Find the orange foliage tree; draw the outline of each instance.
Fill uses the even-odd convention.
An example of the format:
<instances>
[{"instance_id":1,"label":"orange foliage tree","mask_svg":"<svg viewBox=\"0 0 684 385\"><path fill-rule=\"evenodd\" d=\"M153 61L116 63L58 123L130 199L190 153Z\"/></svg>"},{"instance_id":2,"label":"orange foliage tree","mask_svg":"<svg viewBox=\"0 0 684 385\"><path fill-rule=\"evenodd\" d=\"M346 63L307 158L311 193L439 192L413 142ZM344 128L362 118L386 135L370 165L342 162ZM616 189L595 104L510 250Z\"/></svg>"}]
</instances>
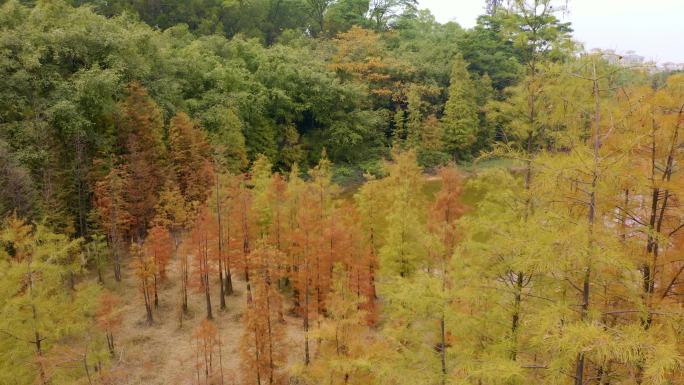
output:
<instances>
[{"instance_id":1,"label":"orange foliage tree","mask_svg":"<svg viewBox=\"0 0 684 385\"><path fill-rule=\"evenodd\" d=\"M94 203L99 224L106 231L109 244L112 250L114 266L114 274L117 281L121 281L121 258L122 250L133 222L133 218L129 210L130 206L125 193L130 189L131 180L126 166L114 166L107 175L101 180L96 182L94 190Z\"/></svg>"},{"instance_id":2,"label":"orange foliage tree","mask_svg":"<svg viewBox=\"0 0 684 385\"><path fill-rule=\"evenodd\" d=\"M114 294L108 291L104 291L100 296L98 305L95 316L98 326L105 334L109 352L112 357L115 355L114 333L120 328L123 317L120 307L120 298Z\"/></svg>"},{"instance_id":3,"label":"orange foliage tree","mask_svg":"<svg viewBox=\"0 0 684 385\"><path fill-rule=\"evenodd\" d=\"M251 243L254 238L254 229L255 227L251 211L252 205L252 194L246 185L246 179L234 184L232 191L232 201L231 220L232 226L231 231L232 233L229 242L229 252L235 256L234 261L237 266L242 269L244 278L247 284L248 296L251 292L250 277L250 251Z\"/></svg>"},{"instance_id":4,"label":"orange foliage tree","mask_svg":"<svg viewBox=\"0 0 684 385\"><path fill-rule=\"evenodd\" d=\"M218 248L216 224L209 211L206 207L200 209L198 217L190 234L189 240L191 245L189 249L193 254L193 265L199 290L204 293L206 303L207 319L213 319L212 304L211 305L210 275L214 270L213 262L218 258Z\"/></svg>"},{"instance_id":5,"label":"orange foliage tree","mask_svg":"<svg viewBox=\"0 0 684 385\"><path fill-rule=\"evenodd\" d=\"M349 275L348 284L350 285L349 289L356 295L356 300L359 304L359 310L364 312L368 325L376 324L378 318L374 277L374 272L377 268L377 262L371 249L368 245L360 226L361 220L358 209L352 203L343 203L336 214L339 218L341 238L338 243L337 251L339 255L335 260L342 263Z\"/></svg>"},{"instance_id":6,"label":"orange foliage tree","mask_svg":"<svg viewBox=\"0 0 684 385\"><path fill-rule=\"evenodd\" d=\"M152 220L159 191L163 185L166 174L164 162L165 154L163 142L163 119L160 109L144 88L138 82L132 82L127 89L128 97L122 102L117 120L117 126L120 143L125 150L124 158L130 173L132 183L128 185L127 194L129 199L135 234L139 237L143 237L148 223Z\"/></svg>"},{"instance_id":7,"label":"orange foliage tree","mask_svg":"<svg viewBox=\"0 0 684 385\"><path fill-rule=\"evenodd\" d=\"M293 239L292 254L293 252L293 278L295 290L295 309L303 319L304 337L305 364L310 363L309 331L311 318L315 315L315 307L310 306L316 289L316 260L321 249L320 224L320 218L316 209L316 198L310 189L305 189L299 197L300 204L297 219L297 227L292 235Z\"/></svg>"},{"instance_id":8,"label":"orange foliage tree","mask_svg":"<svg viewBox=\"0 0 684 385\"><path fill-rule=\"evenodd\" d=\"M429 228L439 241L440 247L430 251L436 259L438 273L441 277L441 284L442 296L446 298L446 291L448 287L449 267L457 239L456 225L459 218L463 215L465 208L461 201L462 185L461 177L456 168L452 166L440 168L439 174L441 181L441 187L435 198L431 211L431 217L429 221ZM445 321L445 310L448 304L444 303L442 313L439 319L439 349L442 375L447 376L447 365L446 358L448 342L448 338Z\"/></svg>"},{"instance_id":9,"label":"orange foliage tree","mask_svg":"<svg viewBox=\"0 0 684 385\"><path fill-rule=\"evenodd\" d=\"M285 326L280 320L282 303L282 299L274 284L274 279L271 261L280 259L279 252L271 246L259 245L252 253L253 270L252 281L254 285L252 299L248 303L246 311L243 316L244 330L240 343L241 366L244 383L261 384L285 384L285 379L284 367L286 362Z\"/></svg>"},{"instance_id":10,"label":"orange foliage tree","mask_svg":"<svg viewBox=\"0 0 684 385\"><path fill-rule=\"evenodd\" d=\"M204 383L207 384L223 383L224 379L223 373L222 350L221 352L220 334L215 324L211 320L204 319L197 327L194 332L192 337L195 342L195 364L197 383L201 384L202 372L204 379ZM214 356L218 354L218 359L219 369L218 373L214 373ZM214 377L219 376L218 380Z\"/></svg>"},{"instance_id":11,"label":"orange foliage tree","mask_svg":"<svg viewBox=\"0 0 684 385\"><path fill-rule=\"evenodd\" d=\"M156 226L150 229L144 243L145 253L150 255L155 266L153 280L154 305L157 309L159 305L158 290L158 281L163 281L166 277L166 268L173 253L174 247L174 242L169 231L165 228L161 226Z\"/></svg>"}]
</instances>

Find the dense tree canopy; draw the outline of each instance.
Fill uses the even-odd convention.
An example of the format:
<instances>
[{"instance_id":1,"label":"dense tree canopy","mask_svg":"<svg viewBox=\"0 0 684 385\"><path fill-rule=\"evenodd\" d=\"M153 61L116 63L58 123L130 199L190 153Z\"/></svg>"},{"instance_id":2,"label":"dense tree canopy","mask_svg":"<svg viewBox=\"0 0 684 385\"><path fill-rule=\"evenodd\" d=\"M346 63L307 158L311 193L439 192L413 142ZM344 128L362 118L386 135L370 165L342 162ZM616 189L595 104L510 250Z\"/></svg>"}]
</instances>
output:
<instances>
[{"instance_id":1,"label":"dense tree canopy","mask_svg":"<svg viewBox=\"0 0 684 385\"><path fill-rule=\"evenodd\" d=\"M487 10L472 29L438 21L414 0L191 0L145 1L7 0L0 3L0 383L25 385L169 383L188 384L352 384L365 385L682 384L684 345L682 304L684 228L682 163L684 159L684 75L623 66L596 53L588 54L572 41L572 28L557 17L566 2L546 0L482 1Z\"/></svg>"}]
</instances>

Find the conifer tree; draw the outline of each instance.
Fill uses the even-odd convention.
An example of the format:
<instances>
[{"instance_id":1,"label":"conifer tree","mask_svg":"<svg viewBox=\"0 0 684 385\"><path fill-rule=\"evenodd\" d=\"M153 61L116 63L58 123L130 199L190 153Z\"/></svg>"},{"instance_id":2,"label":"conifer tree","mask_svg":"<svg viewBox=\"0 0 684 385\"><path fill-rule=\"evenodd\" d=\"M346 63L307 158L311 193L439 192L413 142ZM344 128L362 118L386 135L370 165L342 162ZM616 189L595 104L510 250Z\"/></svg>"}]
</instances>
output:
<instances>
[{"instance_id":1,"label":"conifer tree","mask_svg":"<svg viewBox=\"0 0 684 385\"><path fill-rule=\"evenodd\" d=\"M250 170L250 182L253 187L252 192L252 214L258 229L258 234L259 238L267 237L269 228L271 224L271 209L269 203L269 196L268 192L272 174L272 164L268 158L261 153L254 162Z\"/></svg>"},{"instance_id":2,"label":"conifer tree","mask_svg":"<svg viewBox=\"0 0 684 385\"><path fill-rule=\"evenodd\" d=\"M315 191L308 184L301 192L298 198L297 226L292 236L293 241L291 252L294 257L293 261L294 283L296 296L295 301L296 311L302 316L304 332L304 362L307 366L311 360L310 353L309 336L312 318L317 317L315 302L316 298L316 266L317 255L321 250L321 238L318 232L320 220L318 209L318 197Z\"/></svg>"},{"instance_id":3,"label":"conifer tree","mask_svg":"<svg viewBox=\"0 0 684 385\"><path fill-rule=\"evenodd\" d=\"M155 226L149 230L148 234L144 242L145 253L151 256L155 266L153 278L153 286L154 304L155 308L159 308L159 298L158 293L159 289L158 285L166 279L166 268L170 260L174 250L174 242L169 232L166 228L159 226Z\"/></svg>"},{"instance_id":4,"label":"conifer tree","mask_svg":"<svg viewBox=\"0 0 684 385\"><path fill-rule=\"evenodd\" d=\"M287 285L292 285L293 293L294 308L298 308L299 294L297 291L296 278L299 265L298 261L300 257L298 253L299 249L299 217L301 208L301 194L305 187L304 181L300 178L299 171L299 167L295 164L292 168L288 177L286 191L287 199L285 203L285 221L284 244L283 249L286 255L287 260L284 274Z\"/></svg>"},{"instance_id":5,"label":"conifer tree","mask_svg":"<svg viewBox=\"0 0 684 385\"><path fill-rule=\"evenodd\" d=\"M192 204L188 204L183 197L176 183L171 180L167 180L159 195L155 209L156 216L153 220L153 226L163 226L169 231L174 240L174 249L177 249L181 242L182 233L189 228L195 213L195 208Z\"/></svg>"},{"instance_id":6,"label":"conifer tree","mask_svg":"<svg viewBox=\"0 0 684 385\"><path fill-rule=\"evenodd\" d=\"M210 149L202 130L192 122L187 114L181 112L175 115L170 121L168 138L169 146L168 155L173 172L181 192L187 202L205 203L214 180L214 171L209 157Z\"/></svg>"},{"instance_id":7,"label":"conifer tree","mask_svg":"<svg viewBox=\"0 0 684 385\"><path fill-rule=\"evenodd\" d=\"M123 317L120 304L120 298L111 292L105 291L100 296L97 310L95 315L98 327L105 333L108 351L111 357L114 357L115 353L115 333L119 331L122 323Z\"/></svg>"},{"instance_id":8,"label":"conifer tree","mask_svg":"<svg viewBox=\"0 0 684 385\"><path fill-rule=\"evenodd\" d=\"M352 203L343 203L338 211L341 224L340 228L341 232L337 251L338 257L334 259L344 264L349 273L350 290L355 294L360 304L358 310L365 312L366 320L369 325L374 325L378 319L378 308L376 303L375 274L377 267L376 253L368 246L368 239L364 234L360 212Z\"/></svg>"},{"instance_id":9,"label":"conifer tree","mask_svg":"<svg viewBox=\"0 0 684 385\"><path fill-rule=\"evenodd\" d=\"M445 150L452 155L453 159L467 159L470 155L468 152L471 145L475 142L479 124L475 85L474 84L467 69L467 64L461 55L457 54L453 61L449 91L449 97L445 105L444 114L442 118L442 127Z\"/></svg>"},{"instance_id":10,"label":"conifer tree","mask_svg":"<svg viewBox=\"0 0 684 385\"><path fill-rule=\"evenodd\" d=\"M287 191L288 185L286 180L278 173L274 173L269 184L267 194L272 217L269 230L269 242L275 246L277 250L284 251L285 247L285 243L287 218L287 206L288 196Z\"/></svg>"},{"instance_id":11,"label":"conifer tree","mask_svg":"<svg viewBox=\"0 0 684 385\"><path fill-rule=\"evenodd\" d=\"M195 366L198 383L201 383L199 378L203 377L205 385L214 382L216 375L214 372L214 357L218 354L219 366L219 371L220 381L223 382L223 369L221 357L221 352L219 331L214 323L207 319L203 319L196 328L192 335L195 345L195 355L196 361Z\"/></svg>"},{"instance_id":12,"label":"conifer tree","mask_svg":"<svg viewBox=\"0 0 684 385\"><path fill-rule=\"evenodd\" d=\"M240 118L235 108L229 108L219 105L208 109L201 117L202 125L210 133L209 137L215 154L216 172L226 172L237 173L245 169L248 164L247 153L247 149L243 132L245 124Z\"/></svg>"},{"instance_id":13,"label":"conifer tree","mask_svg":"<svg viewBox=\"0 0 684 385\"><path fill-rule=\"evenodd\" d=\"M216 219L217 257L218 264L220 309L225 311L226 307L225 294L232 294L232 278L230 275L230 267L229 265L230 259L228 251L229 243L230 225L229 216L224 215L226 209L225 207L229 197L222 194L225 189L221 181L226 179L219 174L215 174L215 194L213 194L212 200L209 204L215 208L213 212ZM226 238L226 232L223 227L227 225L228 238Z\"/></svg>"},{"instance_id":14,"label":"conifer tree","mask_svg":"<svg viewBox=\"0 0 684 385\"><path fill-rule=\"evenodd\" d=\"M235 229L231 238L230 250L234 253L236 265L242 270L244 279L247 284L248 296L251 292L250 277L250 260L249 260L252 244L255 239L255 217L252 211L254 197L252 191L247 186L247 182L244 177L240 177L234 186L232 197L231 223Z\"/></svg>"},{"instance_id":15,"label":"conifer tree","mask_svg":"<svg viewBox=\"0 0 684 385\"><path fill-rule=\"evenodd\" d=\"M348 384L363 384L374 383L374 377L368 349L371 338L368 334L365 312L360 309L366 298L358 295L353 288L354 284L349 279L349 271L345 270L342 264L336 264L333 270L332 289L326 301L327 316L312 333L321 342L318 346L316 357L309 366L303 369L303 377L311 383Z\"/></svg>"},{"instance_id":16,"label":"conifer tree","mask_svg":"<svg viewBox=\"0 0 684 385\"><path fill-rule=\"evenodd\" d=\"M163 119L160 109L150 97L144 87L137 82L133 82L127 87L128 97L121 103L120 111L117 121L118 134L120 143L125 150L124 158L130 174L131 183L126 192L130 206L129 210L134 221L134 232L137 237L142 238L149 222L153 219L157 197L166 177L165 148L162 141L163 133Z\"/></svg>"},{"instance_id":17,"label":"conifer tree","mask_svg":"<svg viewBox=\"0 0 684 385\"><path fill-rule=\"evenodd\" d=\"M253 294L243 317L244 331L240 341L240 347L242 378L245 383L266 384L281 384L285 383L284 367L286 360L284 340L285 336L284 326L280 321L280 309L282 300L274 284L274 277L270 261L277 259L278 251L271 247L259 245L252 251L253 269L252 279L253 285Z\"/></svg>"},{"instance_id":18,"label":"conifer tree","mask_svg":"<svg viewBox=\"0 0 684 385\"><path fill-rule=\"evenodd\" d=\"M214 270L214 263L218 258L218 240L217 236L216 225L207 207L202 207L196 220L189 238L189 249L193 254L193 266L196 277L196 283L199 290L204 294L206 305L207 319L213 319L210 284L210 275Z\"/></svg>"},{"instance_id":19,"label":"conifer tree","mask_svg":"<svg viewBox=\"0 0 684 385\"><path fill-rule=\"evenodd\" d=\"M111 249L107 244L106 237L100 234L94 234L90 236L92 240L85 245L85 251L86 257L90 263L94 264L95 269L98 276L98 281L102 284L104 284L104 270L105 268L111 260Z\"/></svg>"},{"instance_id":20,"label":"conifer tree","mask_svg":"<svg viewBox=\"0 0 684 385\"><path fill-rule=\"evenodd\" d=\"M314 242L315 247L313 264L314 274L315 306L316 312L321 316L324 312L325 296L329 290L336 243L339 237L337 233L336 224L339 219L332 217L333 198L337 189L331 180L331 165L324 150L320 161L310 172L312 180L309 187L314 198L315 212L307 218L320 230L316 235Z\"/></svg>"},{"instance_id":21,"label":"conifer tree","mask_svg":"<svg viewBox=\"0 0 684 385\"><path fill-rule=\"evenodd\" d=\"M377 319L377 313L375 304L377 299L376 286L376 273L379 264L378 257L380 247L383 241L382 232L386 225L385 219L386 219L389 200L387 200L382 187L381 181L376 180L372 175L365 174L366 182L355 196L356 204L359 210L360 218L359 224L363 232L362 246L364 255L365 264L364 269L367 274L368 280L368 286L365 294L368 301L368 318L370 323L374 323Z\"/></svg>"},{"instance_id":22,"label":"conifer tree","mask_svg":"<svg viewBox=\"0 0 684 385\"><path fill-rule=\"evenodd\" d=\"M121 255L130 230L134 221L130 211L130 205L126 194L130 187L131 181L128 169L124 166L113 167L104 179L96 183L94 191L95 206L97 211L98 221L106 233L113 254L114 272L115 280L121 281Z\"/></svg>"},{"instance_id":23,"label":"conifer tree","mask_svg":"<svg viewBox=\"0 0 684 385\"><path fill-rule=\"evenodd\" d=\"M461 178L454 166L440 168L439 173L441 181L441 187L435 198L429 220L429 229L436 236L439 247L432 249L431 253L435 258L435 275L441 282L442 297L447 299L447 293L451 286L449 279L449 269L457 241L456 222L465 211L460 199L462 189ZM446 384L447 374L447 333L446 317L448 301L444 301L439 321L439 347L442 376L442 384Z\"/></svg>"},{"instance_id":24,"label":"conifer tree","mask_svg":"<svg viewBox=\"0 0 684 385\"><path fill-rule=\"evenodd\" d=\"M133 243L130 248L130 252L132 260L131 265L139 282L139 289L143 297L146 311L146 321L148 325L152 325L154 321L152 308L153 304L152 296L154 291L152 282L155 276L156 268L153 258L148 254L146 252L141 244L137 243Z\"/></svg>"},{"instance_id":25,"label":"conifer tree","mask_svg":"<svg viewBox=\"0 0 684 385\"><path fill-rule=\"evenodd\" d=\"M383 181L391 204L386 217L387 226L383 245L379 251L379 256L381 271L388 277L408 277L426 263L427 245L425 241L426 234L425 223L423 218L425 211L424 200L420 194L415 194L415 191L421 191L423 187L423 179L417 161L415 151L411 150L403 153L394 153L394 163L387 164L388 177Z\"/></svg>"},{"instance_id":26,"label":"conifer tree","mask_svg":"<svg viewBox=\"0 0 684 385\"><path fill-rule=\"evenodd\" d=\"M100 286L86 282L77 284L73 291L67 289L68 270L57 261L69 259L80 253L81 239L71 240L66 236L52 232L42 225L31 225L13 215L4 220L0 229L0 312L0 370L0 383L39 384L51 384L54 380L73 383L87 376L80 364L75 370L57 364L61 355L59 347L63 342L83 340L93 326L93 317Z\"/></svg>"}]
</instances>

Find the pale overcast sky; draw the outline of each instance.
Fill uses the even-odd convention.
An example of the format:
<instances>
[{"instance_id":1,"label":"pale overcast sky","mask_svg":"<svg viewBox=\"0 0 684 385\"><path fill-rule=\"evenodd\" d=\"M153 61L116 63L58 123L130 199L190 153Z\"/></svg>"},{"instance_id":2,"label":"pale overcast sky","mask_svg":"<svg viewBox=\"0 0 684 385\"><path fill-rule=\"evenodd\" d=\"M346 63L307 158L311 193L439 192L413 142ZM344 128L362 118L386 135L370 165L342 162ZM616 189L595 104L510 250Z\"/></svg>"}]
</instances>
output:
<instances>
[{"instance_id":1,"label":"pale overcast sky","mask_svg":"<svg viewBox=\"0 0 684 385\"><path fill-rule=\"evenodd\" d=\"M584 43L587 49L597 48L612 49L621 52L633 49L638 54L661 63L670 61L684 63L684 0L568 0L569 13L561 18L572 23L575 39ZM485 0L419 0L420 8L429 8L439 22L455 21L465 27L472 27L478 15L484 13Z\"/></svg>"}]
</instances>

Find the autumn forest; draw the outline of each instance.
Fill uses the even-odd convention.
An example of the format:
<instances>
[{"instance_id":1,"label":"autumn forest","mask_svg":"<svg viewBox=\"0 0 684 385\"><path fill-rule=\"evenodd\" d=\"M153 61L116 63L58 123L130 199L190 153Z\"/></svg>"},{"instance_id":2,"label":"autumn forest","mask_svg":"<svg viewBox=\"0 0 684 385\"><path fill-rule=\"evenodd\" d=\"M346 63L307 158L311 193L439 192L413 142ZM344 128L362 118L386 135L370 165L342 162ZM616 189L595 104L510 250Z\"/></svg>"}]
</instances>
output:
<instances>
[{"instance_id":1,"label":"autumn forest","mask_svg":"<svg viewBox=\"0 0 684 385\"><path fill-rule=\"evenodd\" d=\"M438 21L415 0L4 0L0 0L0 385L260 385L289 384L312 385L674 385L684 383L684 73L628 63L604 51L588 51L574 39L572 25L561 20L573 1L536 0L482 1L482 14L473 28Z\"/></svg>"}]
</instances>

